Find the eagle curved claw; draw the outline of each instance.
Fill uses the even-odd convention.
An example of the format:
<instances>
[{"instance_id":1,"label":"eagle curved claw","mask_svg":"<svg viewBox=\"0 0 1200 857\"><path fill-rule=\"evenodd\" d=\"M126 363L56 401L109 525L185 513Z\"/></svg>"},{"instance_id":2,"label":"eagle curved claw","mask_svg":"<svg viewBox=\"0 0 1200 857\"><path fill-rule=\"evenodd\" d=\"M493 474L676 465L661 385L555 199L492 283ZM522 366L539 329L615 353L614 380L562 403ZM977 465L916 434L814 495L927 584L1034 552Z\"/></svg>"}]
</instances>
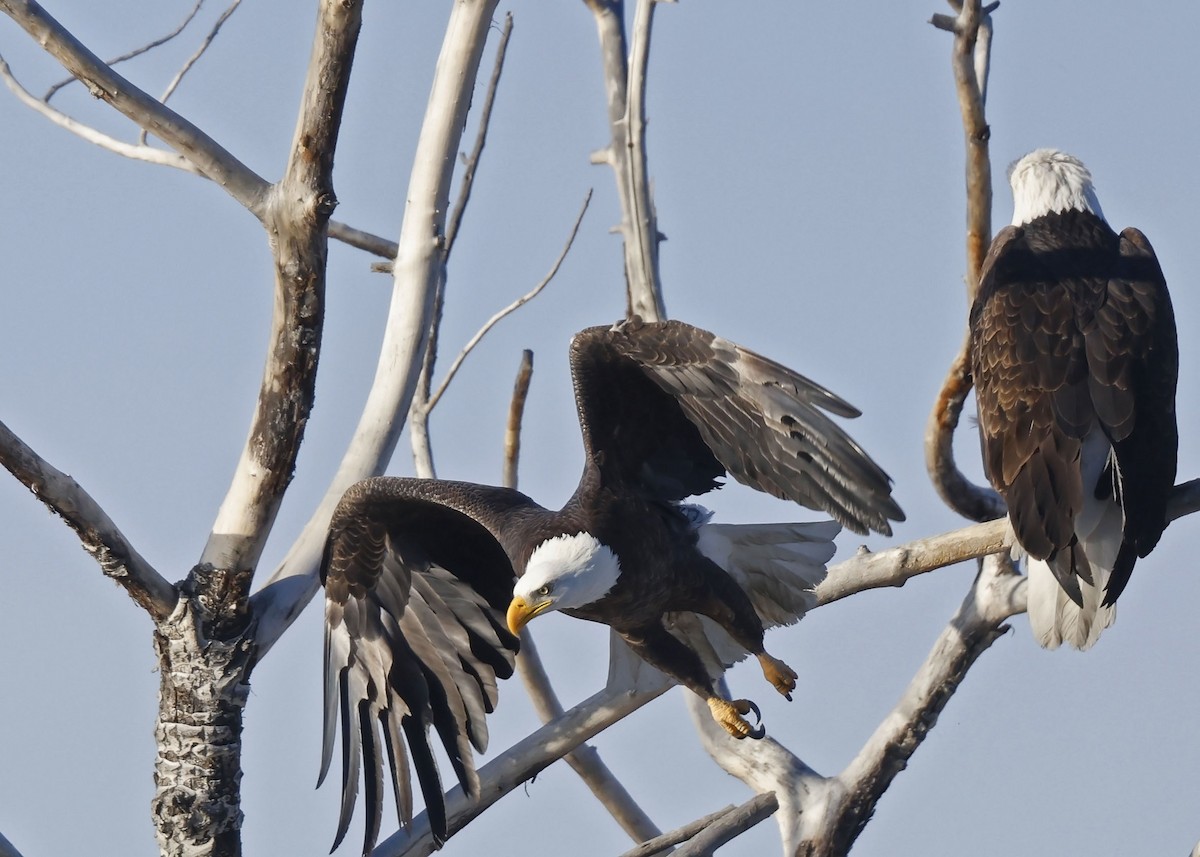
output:
<instances>
[{"instance_id":1,"label":"eagle curved claw","mask_svg":"<svg viewBox=\"0 0 1200 857\"><path fill-rule=\"evenodd\" d=\"M764 676L788 701L792 701L792 693L795 689L798 675L784 662L764 652L757 656L761 666Z\"/></svg>"},{"instance_id":2,"label":"eagle curved claw","mask_svg":"<svg viewBox=\"0 0 1200 857\"><path fill-rule=\"evenodd\" d=\"M735 739L751 738L757 740L765 736L765 728L761 724L762 719L760 710L756 704L749 700L744 699L728 701L717 697L706 700L715 720ZM756 719L756 724L753 728L741 715L753 713Z\"/></svg>"}]
</instances>

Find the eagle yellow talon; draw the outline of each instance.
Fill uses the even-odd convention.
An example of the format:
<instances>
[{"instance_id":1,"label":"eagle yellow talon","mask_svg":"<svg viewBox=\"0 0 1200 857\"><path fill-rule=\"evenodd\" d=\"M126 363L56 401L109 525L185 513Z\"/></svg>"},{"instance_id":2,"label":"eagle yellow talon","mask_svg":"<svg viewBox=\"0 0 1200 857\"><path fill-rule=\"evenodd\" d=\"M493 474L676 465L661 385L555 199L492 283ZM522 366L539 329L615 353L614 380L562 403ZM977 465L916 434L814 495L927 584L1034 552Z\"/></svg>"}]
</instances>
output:
<instances>
[{"instance_id":1,"label":"eagle yellow talon","mask_svg":"<svg viewBox=\"0 0 1200 857\"><path fill-rule=\"evenodd\" d=\"M753 712L761 722L761 716L757 707L750 701L745 699L729 701L715 697L706 700L715 720L735 739L751 738L756 739L762 738L765 734L765 730L762 726L752 727L741 715Z\"/></svg>"},{"instance_id":2,"label":"eagle yellow talon","mask_svg":"<svg viewBox=\"0 0 1200 857\"><path fill-rule=\"evenodd\" d=\"M795 690L798 675L786 663L763 652L758 657L765 678L776 688L778 692L790 701L792 700L791 692Z\"/></svg>"}]
</instances>

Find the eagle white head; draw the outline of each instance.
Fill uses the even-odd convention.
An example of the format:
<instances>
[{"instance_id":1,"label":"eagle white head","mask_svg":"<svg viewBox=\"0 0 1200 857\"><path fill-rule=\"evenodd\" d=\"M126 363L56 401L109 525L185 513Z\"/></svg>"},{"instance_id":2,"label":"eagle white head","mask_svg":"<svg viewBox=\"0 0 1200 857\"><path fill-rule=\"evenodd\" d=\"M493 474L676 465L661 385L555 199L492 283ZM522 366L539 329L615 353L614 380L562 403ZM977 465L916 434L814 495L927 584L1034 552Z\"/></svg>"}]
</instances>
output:
<instances>
[{"instance_id":1,"label":"eagle white head","mask_svg":"<svg viewBox=\"0 0 1200 857\"><path fill-rule=\"evenodd\" d=\"M1014 200L1013 226L1019 226L1046 215L1071 210L1086 211L1104 219L1089 171L1080 160L1073 156L1055 149L1043 148L1029 153L1011 165L1008 174Z\"/></svg>"},{"instance_id":2,"label":"eagle white head","mask_svg":"<svg viewBox=\"0 0 1200 857\"><path fill-rule=\"evenodd\" d=\"M620 574L620 563L614 552L589 533L583 532L573 535L563 535L547 540L534 549L522 575L514 586L514 596L507 613L507 624L515 635L534 617L550 610L579 608L599 600L613 588Z\"/></svg>"}]
</instances>

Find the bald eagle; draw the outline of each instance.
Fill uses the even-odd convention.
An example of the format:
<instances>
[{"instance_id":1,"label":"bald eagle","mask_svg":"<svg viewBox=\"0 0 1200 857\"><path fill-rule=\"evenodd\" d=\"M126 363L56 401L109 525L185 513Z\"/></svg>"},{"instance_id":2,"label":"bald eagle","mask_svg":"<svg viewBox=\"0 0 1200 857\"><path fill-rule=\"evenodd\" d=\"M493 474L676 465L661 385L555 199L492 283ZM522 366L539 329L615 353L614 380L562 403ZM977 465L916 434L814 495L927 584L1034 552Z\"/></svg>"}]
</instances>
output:
<instances>
[{"instance_id":1,"label":"bald eagle","mask_svg":"<svg viewBox=\"0 0 1200 857\"><path fill-rule=\"evenodd\" d=\"M635 318L610 327L594 327L575 335L569 352L586 461L578 488L561 511L549 511L515 490L458 482L379 477L352 485L333 513L320 576L326 589L325 725L321 778L329 771L337 718L342 723L343 793L336 847L344 836L354 807L362 759L368 816L363 852L372 849L380 828L383 746L387 751L401 824L412 816L411 757L436 839L448 834L442 787L427 734L434 727L465 792L479 793L471 748L483 751L487 740L485 717L497 702L497 679L510 676L522 626L552 609L609 626L642 658L706 700L715 719L735 738L762 736L743 716L756 709L748 700L725 700L716 693L709 670L695 649L668 630L671 614L689 612L710 618L742 651L755 655L768 682L790 699L797 673L764 650L764 624L792 623L806 610L832 552L837 523L725 526L708 524L706 514L680 501L716 488L727 472L746 485L826 512L853 531L890 533L890 521L905 517L891 496L890 479L824 412L852 418L860 412L828 390L740 346L681 322L644 323Z\"/></svg>"},{"instance_id":2,"label":"bald eagle","mask_svg":"<svg viewBox=\"0 0 1200 857\"><path fill-rule=\"evenodd\" d=\"M1149 240L1131 227L1118 234L1105 221L1088 170L1076 157L1051 149L1039 149L1016 161L1009 174L1014 200L1013 223L997 233L982 268L979 292L970 313L971 358L987 476L1004 498L1020 550L1028 555L1028 612L1036 640L1049 649L1065 643L1086 650L1115 619L1115 602L1127 584L1137 558L1150 554L1166 525L1166 501L1176 475L1178 435L1175 412L1178 353L1174 316L1164 277Z\"/></svg>"}]
</instances>

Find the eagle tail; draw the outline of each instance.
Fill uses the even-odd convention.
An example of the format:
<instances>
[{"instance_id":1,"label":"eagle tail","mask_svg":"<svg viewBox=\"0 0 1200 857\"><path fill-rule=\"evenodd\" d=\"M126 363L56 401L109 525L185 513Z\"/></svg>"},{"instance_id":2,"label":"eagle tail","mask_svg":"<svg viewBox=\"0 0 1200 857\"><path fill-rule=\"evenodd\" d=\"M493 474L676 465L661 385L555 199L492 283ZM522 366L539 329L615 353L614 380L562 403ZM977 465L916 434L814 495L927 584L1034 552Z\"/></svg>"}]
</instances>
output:
<instances>
[{"instance_id":1,"label":"eagle tail","mask_svg":"<svg viewBox=\"0 0 1200 857\"><path fill-rule=\"evenodd\" d=\"M1036 639L1044 648L1053 649L1065 642L1079 650L1086 650L1094 644L1103 630L1114 623L1116 615L1116 606L1105 602L1105 592L1117 564L1123 536L1123 515L1120 505L1110 498L1096 500L1089 498L1085 501L1085 510L1076 520L1077 547L1085 556L1091 572L1089 581L1080 576L1076 578L1081 598L1079 604L1073 600L1055 578L1055 573L1047 562L1029 559L1028 608L1029 618ZM1062 551L1057 559L1061 562L1069 562L1068 551Z\"/></svg>"},{"instance_id":2,"label":"eagle tail","mask_svg":"<svg viewBox=\"0 0 1200 857\"><path fill-rule=\"evenodd\" d=\"M749 597L765 627L791 624L799 620L815 603L815 588L825 576L826 564L836 550L833 540L842 528L836 521L810 523L756 524L705 524L698 528L698 548L733 577Z\"/></svg>"}]
</instances>

